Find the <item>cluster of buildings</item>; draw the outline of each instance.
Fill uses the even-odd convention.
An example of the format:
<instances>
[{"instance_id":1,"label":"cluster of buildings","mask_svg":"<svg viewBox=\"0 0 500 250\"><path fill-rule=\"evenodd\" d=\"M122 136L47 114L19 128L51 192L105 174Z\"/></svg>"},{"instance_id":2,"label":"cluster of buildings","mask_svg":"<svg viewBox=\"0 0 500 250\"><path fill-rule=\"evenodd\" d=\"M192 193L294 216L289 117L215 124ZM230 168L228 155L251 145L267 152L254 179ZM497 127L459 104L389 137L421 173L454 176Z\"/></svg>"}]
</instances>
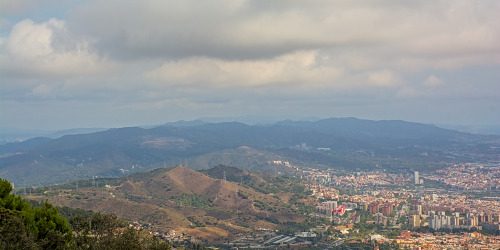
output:
<instances>
[{"instance_id":1,"label":"cluster of buildings","mask_svg":"<svg viewBox=\"0 0 500 250\"><path fill-rule=\"evenodd\" d=\"M184 233L171 229L167 229L166 231L154 230L153 229L150 224L142 224L138 222L134 222L128 225L130 227L138 231L147 230L145 231L150 231L150 233L156 237L157 237L168 242L181 242L185 240L192 240L193 238L191 235Z\"/></svg>"},{"instance_id":2,"label":"cluster of buildings","mask_svg":"<svg viewBox=\"0 0 500 250\"><path fill-rule=\"evenodd\" d=\"M414 200L414 202L409 220L411 228L415 229L423 226L427 226L432 229L438 231L442 230L443 231L457 229L472 229L472 228L493 230L500 231L500 206L495 213L486 214L484 213L472 213L468 212L463 214L458 212L443 211L427 210L426 213L423 213L422 205L418 204L418 201Z\"/></svg>"},{"instance_id":3,"label":"cluster of buildings","mask_svg":"<svg viewBox=\"0 0 500 250\"><path fill-rule=\"evenodd\" d=\"M318 184L308 184L307 187L309 191L311 191L313 197L317 199L338 199L339 197L339 190L338 190L334 188Z\"/></svg>"},{"instance_id":4,"label":"cluster of buildings","mask_svg":"<svg viewBox=\"0 0 500 250\"><path fill-rule=\"evenodd\" d=\"M375 214L381 212L383 215L388 216L392 213L394 205L393 203L388 202L381 204L378 202L373 202L368 205L368 209L370 213ZM360 207L365 208L366 204L367 203L363 203Z\"/></svg>"},{"instance_id":5,"label":"cluster of buildings","mask_svg":"<svg viewBox=\"0 0 500 250\"><path fill-rule=\"evenodd\" d=\"M471 217L466 218L460 217L460 214L456 213L452 216L448 216L442 212L438 214L432 213L428 218L428 227L434 230L455 229L471 229L474 227L478 227L478 218L473 215L467 215Z\"/></svg>"},{"instance_id":6,"label":"cluster of buildings","mask_svg":"<svg viewBox=\"0 0 500 250\"><path fill-rule=\"evenodd\" d=\"M268 162L276 165L283 165L287 167L292 167L290 163L287 161L278 160L275 160Z\"/></svg>"},{"instance_id":7,"label":"cluster of buildings","mask_svg":"<svg viewBox=\"0 0 500 250\"><path fill-rule=\"evenodd\" d=\"M410 231L403 231L400 236L397 237L396 242L400 248L417 249L500 249L500 237L488 236L475 232L470 233L450 234L419 233Z\"/></svg>"},{"instance_id":8,"label":"cluster of buildings","mask_svg":"<svg viewBox=\"0 0 500 250\"><path fill-rule=\"evenodd\" d=\"M312 185L313 193L317 198L326 198L322 195L328 188L345 189L351 190L351 195L339 194L332 197L333 201L322 202L315 209L315 213L332 218L336 222L356 223L356 220L339 219L339 213L335 212L340 204L344 206L346 212L356 207L373 215L372 219L366 221L367 224L376 223L397 228L401 226L401 221L407 221L410 231L404 231L396 240L399 247L405 247L421 249L444 249L468 246L481 247L500 246L500 237L484 235L479 233L470 233L471 230L491 230L490 232L500 233L500 199L493 197L477 197L472 193L463 193L463 190L492 191L500 190L500 172L498 167L483 167L472 164L454 166L431 174L422 174L415 172L411 175L399 175L376 172L366 172L338 175L331 170L314 170L302 171L303 178L314 181L319 184ZM435 180L457 188L448 190L423 186L425 179ZM421 228L438 232L433 234L420 233ZM393 239L384 239L380 237L381 241L393 242ZM356 211L352 211L348 217L352 216ZM343 231L348 236L349 230Z\"/></svg>"},{"instance_id":9,"label":"cluster of buildings","mask_svg":"<svg viewBox=\"0 0 500 250\"><path fill-rule=\"evenodd\" d=\"M380 172L358 172L351 174L341 175L337 175L336 173L329 170L318 170L314 171L308 170L310 171L302 171L302 174L309 180L326 185L339 187L346 188L358 188L371 187L393 185L404 185L410 180L409 177L406 177L401 174L391 174Z\"/></svg>"},{"instance_id":10,"label":"cluster of buildings","mask_svg":"<svg viewBox=\"0 0 500 250\"><path fill-rule=\"evenodd\" d=\"M331 151L331 148L329 147L315 147L309 146L304 142L301 143L290 147L291 149L307 151L321 151L326 152Z\"/></svg>"},{"instance_id":11,"label":"cluster of buildings","mask_svg":"<svg viewBox=\"0 0 500 250\"><path fill-rule=\"evenodd\" d=\"M346 174L340 174L332 170L306 169L308 170L297 169L303 179L309 180L315 183L307 186L314 198L327 200L317 205L313 215L328 218L336 223L339 231L348 236L352 229L342 227L351 223L358 223L361 213L355 214L360 210L373 214L366 224L380 224L394 228L400 228L403 223L408 223L410 231L404 231L397 239L398 247L442 249L468 246L500 246L500 236L489 236L477 233L469 233L475 229L500 233L500 201L498 197L477 197L472 193L464 193L464 190L474 190L478 192L500 190L500 167L488 167L475 164L459 164L433 173L393 174L382 172L358 172ZM428 184L424 185L424 179L437 181L455 188L451 189L444 189L437 186L429 189ZM438 233L431 234L419 233L431 230ZM382 236L378 239L393 242L394 239L385 239ZM338 189L349 190L342 195ZM276 164L287 165L282 162L272 162ZM285 241L293 238L280 238ZM348 212L348 216L341 216Z\"/></svg>"},{"instance_id":12,"label":"cluster of buildings","mask_svg":"<svg viewBox=\"0 0 500 250\"><path fill-rule=\"evenodd\" d=\"M457 164L442 170L438 170L433 174L425 177L428 179L438 181L457 189L468 190L500 190L500 166L486 166L479 164L463 163L465 164Z\"/></svg>"},{"instance_id":13,"label":"cluster of buildings","mask_svg":"<svg viewBox=\"0 0 500 250\"><path fill-rule=\"evenodd\" d=\"M315 211L320 214L324 215L330 219L334 216L343 216L346 210L346 205L342 205L338 206L337 201L327 201L321 203L317 206L315 207Z\"/></svg>"},{"instance_id":14,"label":"cluster of buildings","mask_svg":"<svg viewBox=\"0 0 500 250\"><path fill-rule=\"evenodd\" d=\"M383 202L377 201L377 197L373 197L374 202L369 203L363 202L359 202L359 208L373 214L376 218L375 223L387 225L387 222L395 221L395 217L408 216L409 226L414 229L421 227L428 227L434 230L438 231L458 229L470 229L474 228L481 229L486 229L496 231L500 231L500 202L493 202L486 203L490 206L479 206L475 202L473 207L464 208L461 206L455 206L450 202L446 202L447 206L440 206L435 193L421 198L428 197L425 199L412 199L410 205L405 202L409 199L400 199L399 201L387 202ZM441 201L458 201L455 199L450 199L446 198ZM365 200L370 199L369 196L362 196Z\"/></svg>"}]
</instances>

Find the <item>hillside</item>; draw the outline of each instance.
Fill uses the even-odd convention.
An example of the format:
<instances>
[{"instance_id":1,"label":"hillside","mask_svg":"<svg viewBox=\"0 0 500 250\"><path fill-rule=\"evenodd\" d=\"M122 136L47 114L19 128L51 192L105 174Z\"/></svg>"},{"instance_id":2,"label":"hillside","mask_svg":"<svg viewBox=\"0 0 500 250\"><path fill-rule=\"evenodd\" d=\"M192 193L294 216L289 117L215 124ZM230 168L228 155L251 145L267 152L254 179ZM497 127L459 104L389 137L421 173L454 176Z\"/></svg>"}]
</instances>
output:
<instances>
[{"instance_id":1,"label":"hillside","mask_svg":"<svg viewBox=\"0 0 500 250\"><path fill-rule=\"evenodd\" d=\"M205 169L222 164L232 166L238 166L247 170L269 172L278 171L269 162L275 160L286 160L297 166L313 167L317 168L370 169L377 165L390 169L397 170L402 168L418 170L423 172L436 169L450 163L465 162L480 162L497 161L500 153L500 136L474 135L440 128L430 125L400 121L373 121L350 118L334 118L311 122L284 121L270 126L251 126L237 122L214 123L195 122L161 126L148 129L142 128L127 128L113 129L89 134L67 135L57 139L40 138L13 144L0 145L0 177L6 178L17 186L21 183L32 186L47 185L95 176L104 177L118 177L133 173L181 163L195 169Z\"/></svg>"},{"instance_id":2,"label":"hillside","mask_svg":"<svg viewBox=\"0 0 500 250\"><path fill-rule=\"evenodd\" d=\"M83 180L79 181L79 189L76 182L38 189L27 198L37 200L47 200L55 205L86 209L107 213L113 213L124 220L154 225L155 229L164 230L173 229L182 231L191 228L190 233L196 235L197 231L207 233L206 231L222 232L228 236L255 228L263 228L276 229L282 227L281 223L297 223L304 222L305 218L296 206L285 200L281 200L278 196L289 197L294 193L283 191L287 188L276 189L276 195L261 192L251 187L258 182L261 186L274 185L255 176L240 183L217 179L185 167L180 166L169 169L164 168L132 175L118 179L103 179L93 183ZM300 190L293 191L304 193L304 187ZM209 234L212 240L218 237ZM314 203L311 199L308 204Z\"/></svg>"}]
</instances>

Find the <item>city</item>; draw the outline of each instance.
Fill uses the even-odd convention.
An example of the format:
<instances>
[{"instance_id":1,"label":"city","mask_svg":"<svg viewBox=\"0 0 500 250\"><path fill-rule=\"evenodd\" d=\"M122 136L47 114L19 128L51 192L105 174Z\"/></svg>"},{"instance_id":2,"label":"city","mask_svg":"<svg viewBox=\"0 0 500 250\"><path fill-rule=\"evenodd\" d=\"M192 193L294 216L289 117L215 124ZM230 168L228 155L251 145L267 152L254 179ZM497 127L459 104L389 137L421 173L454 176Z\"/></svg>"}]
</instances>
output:
<instances>
[{"instance_id":1,"label":"city","mask_svg":"<svg viewBox=\"0 0 500 250\"><path fill-rule=\"evenodd\" d=\"M297 168L301 178L315 182L308 187L312 196L320 202L311 215L328 222L310 230L311 232L322 233L328 237L322 237L321 242L338 245L374 244L391 244L400 248L421 249L443 249L468 247L494 249L500 247L500 199L497 194L500 189L500 167L468 163L456 165L427 174L416 172L412 175L392 174L377 172L359 172L348 174L339 174L334 171L313 169L301 170ZM296 237L287 239L298 246L312 242L308 241L296 241ZM295 167L286 162L287 167ZM285 244L279 241L274 244ZM485 196L490 194L495 197ZM280 162L274 164L286 164Z\"/></svg>"}]
</instances>

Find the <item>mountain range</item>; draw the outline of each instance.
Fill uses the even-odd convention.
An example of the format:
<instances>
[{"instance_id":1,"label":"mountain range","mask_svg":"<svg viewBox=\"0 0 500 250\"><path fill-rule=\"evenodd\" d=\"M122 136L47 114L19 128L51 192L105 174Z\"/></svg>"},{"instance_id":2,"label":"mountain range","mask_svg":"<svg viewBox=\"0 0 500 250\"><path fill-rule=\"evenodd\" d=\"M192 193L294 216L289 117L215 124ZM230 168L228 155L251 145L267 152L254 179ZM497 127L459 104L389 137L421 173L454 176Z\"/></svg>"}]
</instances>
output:
<instances>
[{"instance_id":1,"label":"mountain range","mask_svg":"<svg viewBox=\"0 0 500 250\"><path fill-rule=\"evenodd\" d=\"M22 142L0 145L0 177L5 178L19 186L38 186L94 177L116 177L166 166L172 166L182 164L194 169L205 169L222 164L239 167L248 170L269 172L286 170L280 166L273 165L274 160L289 161L293 166L323 168L333 168L355 170L369 170L377 167L395 171L404 170L430 171L456 162L498 162L500 153L500 136L471 134L440 128L435 126L403 121L375 121L352 118L331 118L312 122L286 120L270 125L248 125L236 122L208 123L198 121L172 123L150 128L128 127L83 134L67 135L55 139L45 138L35 138Z\"/></svg>"}]
</instances>

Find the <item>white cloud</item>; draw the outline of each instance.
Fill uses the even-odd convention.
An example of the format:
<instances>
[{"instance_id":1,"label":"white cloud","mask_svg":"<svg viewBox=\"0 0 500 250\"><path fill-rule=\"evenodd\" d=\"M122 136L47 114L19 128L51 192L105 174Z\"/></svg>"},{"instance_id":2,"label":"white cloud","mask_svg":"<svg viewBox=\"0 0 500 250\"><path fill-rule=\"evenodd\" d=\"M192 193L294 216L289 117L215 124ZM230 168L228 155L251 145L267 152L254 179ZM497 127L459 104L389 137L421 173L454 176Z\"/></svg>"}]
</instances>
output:
<instances>
[{"instance_id":1,"label":"white cloud","mask_svg":"<svg viewBox=\"0 0 500 250\"><path fill-rule=\"evenodd\" d=\"M85 75L89 75L103 73L112 69L114 64L90 52L88 41L72 39L66 28L65 22L57 19L51 19L45 22L39 24L32 21L33 20L26 19L14 25L10 34L4 41L2 45L4 53L1 56L3 61L9 61L3 68L4 73L18 75L20 78L37 76L54 77Z\"/></svg>"},{"instance_id":2,"label":"white cloud","mask_svg":"<svg viewBox=\"0 0 500 250\"><path fill-rule=\"evenodd\" d=\"M150 79L171 85L194 84L201 87L205 86L219 88L219 87L232 88L259 86L279 85L282 84L286 87L292 87L295 85L304 85L308 86L321 85L335 81L341 77L343 73L341 69L317 64L317 52L313 51L301 51L270 59L237 61L231 61L202 57L204 58L189 58L176 61L170 61L163 64L160 68L150 71L147 75Z\"/></svg>"},{"instance_id":3,"label":"white cloud","mask_svg":"<svg viewBox=\"0 0 500 250\"><path fill-rule=\"evenodd\" d=\"M437 86L442 85L445 83L442 80L437 77L433 75L430 75L423 83L423 85L428 86Z\"/></svg>"},{"instance_id":4,"label":"white cloud","mask_svg":"<svg viewBox=\"0 0 500 250\"><path fill-rule=\"evenodd\" d=\"M39 85L38 85L32 90L31 94L38 97L46 98L50 98L54 97L53 89L47 84L41 84Z\"/></svg>"},{"instance_id":5,"label":"white cloud","mask_svg":"<svg viewBox=\"0 0 500 250\"><path fill-rule=\"evenodd\" d=\"M389 70L379 70L381 71L376 71L369 74L368 79L369 77L369 84L372 85L379 87L393 87L398 86L400 82L399 77Z\"/></svg>"}]
</instances>

